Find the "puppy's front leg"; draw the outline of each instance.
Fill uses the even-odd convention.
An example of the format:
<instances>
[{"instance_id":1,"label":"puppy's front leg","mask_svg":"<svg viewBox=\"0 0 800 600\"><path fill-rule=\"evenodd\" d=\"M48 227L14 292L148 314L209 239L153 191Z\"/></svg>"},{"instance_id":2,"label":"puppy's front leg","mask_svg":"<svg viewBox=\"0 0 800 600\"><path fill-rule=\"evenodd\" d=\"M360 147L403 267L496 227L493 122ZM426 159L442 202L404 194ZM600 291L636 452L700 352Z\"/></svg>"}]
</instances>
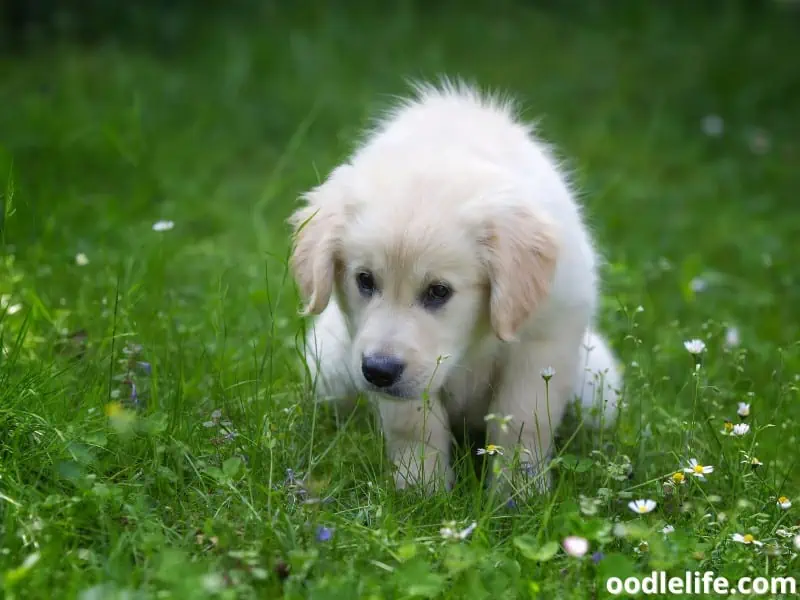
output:
<instances>
[{"instance_id":1,"label":"puppy's front leg","mask_svg":"<svg viewBox=\"0 0 800 600\"><path fill-rule=\"evenodd\" d=\"M534 488L543 491L550 488L550 474L545 469L551 453L554 432L561 422L570 399L577 367L579 337L573 344L562 338L556 342L540 342L533 344L522 344L509 353L508 361L504 366L490 409L495 414L512 416L511 421L503 427L499 422L490 422L487 429L489 442L504 447L506 453L504 460L510 460L510 456L517 444L521 445L520 459L523 473L531 477Z\"/></svg>"},{"instance_id":2,"label":"puppy's front leg","mask_svg":"<svg viewBox=\"0 0 800 600\"><path fill-rule=\"evenodd\" d=\"M343 315L336 301L331 301L322 313L312 324L306 336L304 351L305 361L317 401L332 401L341 410L346 413L353 409L358 391L353 375L349 367L349 358L351 350L351 342Z\"/></svg>"},{"instance_id":3,"label":"puppy's front leg","mask_svg":"<svg viewBox=\"0 0 800 600\"><path fill-rule=\"evenodd\" d=\"M444 409L438 395L432 395L429 401L415 400L393 400L378 396L375 397L378 407L389 458L396 467L395 482L397 489L403 489L411 485L424 485L428 492L441 488L443 484L449 489L452 485L454 476L450 463L450 430Z\"/></svg>"}]
</instances>

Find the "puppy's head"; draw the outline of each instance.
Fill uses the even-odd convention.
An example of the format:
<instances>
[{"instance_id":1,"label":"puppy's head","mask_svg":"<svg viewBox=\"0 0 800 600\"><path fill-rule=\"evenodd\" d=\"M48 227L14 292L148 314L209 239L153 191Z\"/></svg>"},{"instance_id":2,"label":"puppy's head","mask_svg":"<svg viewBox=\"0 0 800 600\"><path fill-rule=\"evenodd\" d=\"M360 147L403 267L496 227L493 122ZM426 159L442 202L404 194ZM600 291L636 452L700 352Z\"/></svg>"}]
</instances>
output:
<instances>
[{"instance_id":1,"label":"puppy's head","mask_svg":"<svg viewBox=\"0 0 800 600\"><path fill-rule=\"evenodd\" d=\"M348 166L337 169L328 180L304 196L306 203L289 218L296 231L291 266L306 304L305 314L319 314L335 294L352 336L351 367L363 389L401 398L419 398L426 390L436 391L469 352L480 351L481 342L494 335L501 340L510 341L547 295L558 255L554 228L545 215L538 214L496 174L438 168L435 172L399 172L387 181L384 170Z\"/></svg>"}]
</instances>

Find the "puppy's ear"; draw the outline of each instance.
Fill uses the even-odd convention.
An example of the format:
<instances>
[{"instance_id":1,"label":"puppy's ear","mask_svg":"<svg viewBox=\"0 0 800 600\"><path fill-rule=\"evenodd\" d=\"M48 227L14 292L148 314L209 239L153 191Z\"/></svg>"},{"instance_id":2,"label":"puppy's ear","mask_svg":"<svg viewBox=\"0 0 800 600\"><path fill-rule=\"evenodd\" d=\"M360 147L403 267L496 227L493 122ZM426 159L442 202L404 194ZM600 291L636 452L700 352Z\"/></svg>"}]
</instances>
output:
<instances>
[{"instance_id":1,"label":"puppy's ear","mask_svg":"<svg viewBox=\"0 0 800 600\"><path fill-rule=\"evenodd\" d=\"M302 312L304 316L321 313L328 304L333 290L339 249L344 221L344 200L340 181L342 168L340 167L322 184L302 195L302 199L305 204L294 212L287 220L293 229L293 243L290 266L306 305Z\"/></svg>"},{"instance_id":2,"label":"puppy's ear","mask_svg":"<svg viewBox=\"0 0 800 600\"><path fill-rule=\"evenodd\" d=\"M490 281L490 309L491 325L498 338L504 341L513 341L519 329L547 295L551 285L558 255L558 245L554 224L546 217L538 216L527 208L514 208L494 217L488 222L484 237L481 241L485 248Z\"/></svg>"}]
</instances>

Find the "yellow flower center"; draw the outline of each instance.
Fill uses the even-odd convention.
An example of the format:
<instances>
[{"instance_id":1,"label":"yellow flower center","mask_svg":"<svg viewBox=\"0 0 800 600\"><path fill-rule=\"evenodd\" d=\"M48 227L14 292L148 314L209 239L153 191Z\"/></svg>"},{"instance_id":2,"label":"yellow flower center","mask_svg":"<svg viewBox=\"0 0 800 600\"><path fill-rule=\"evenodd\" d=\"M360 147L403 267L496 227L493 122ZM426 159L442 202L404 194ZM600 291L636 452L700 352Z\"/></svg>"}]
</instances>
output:
<instances>
[{"instance_id":1,"label":"yellow flower center","mask_svg":"<svg viewBox=\"0 0 800 600\"><path fill-rule=\"evenodd\" d=\"M694 474L695 473L697 473L702 474L704 471L704 466L698 464L693 467Z\"/></svg>"},{"instance_id":2,"label":"yellow flower center","mask_svg":"<svg viewBox=\"0 0 800 600\"><path fill-rule=\"evenodd\" d=\"M730 432L732 431L734 427L732 422L728 421L727 420L724 424L724 429L726 432Z\"/></svg>"},{"instance_id":3,"label":"yellow flower center","mask_svg":"<svg viewBox=\"0 0 800 600\"><path fill-rule=\"evenodd\" d=\"M638 508L638 511L641 513L646 513L647 511L647 506L644 504L640 504Z\"/></svg>"},{"instance_id":4,"label":"yellow flower center","mask_svg":"<svg viewBox=\"0 0 800 600\"><path fill-rule=\"evenodd\" d=\"M119 415L124 410L122 406L119 402L112 402L105 405L105 414L109 417L114 417Z\"/></svg>"},{"instance_id":5,"label":"yellow flower center","mask_svg":"<svg viewBox=\"0 0 800 600\"><path fill-rule=\"evenodd\" d=\"M672 480L676 483L681 484L684 482L685 478L684 474L680 472L677 472L672 475Z\"/></svg>"},{"instance_id":6,"label":"yellow flower center","mask_svg":"<svg viewBox=\"0 0 800 600\"><path fill-rule=\"evenodd\" d=\"M490 453L497 451L497 446L492 444L488 444L486 448L487 452Z\"/></svg>"},{"instance_id":7,"label":"yellow flower center","mask_svg":"<svg viewBox=\"0 0 800 600\"><path fill-rule=\"evenodd\" d=\"M745 534L743 537L743 542L747 544L753 543L754 539L755 539L753 535L749 534Z\"/></svg>"},{"instance_id":8,"label":"yellow flower center","mask_svg":"<svg viewBox=\"0 0 800 600\"><path fill-rule=\"evenodd\" d=\"M778 503L780 504L784 504L790 501L789 500L787 497L783 496L782 495L779 499L778 497Z\"/></svg>"}]
</instances>

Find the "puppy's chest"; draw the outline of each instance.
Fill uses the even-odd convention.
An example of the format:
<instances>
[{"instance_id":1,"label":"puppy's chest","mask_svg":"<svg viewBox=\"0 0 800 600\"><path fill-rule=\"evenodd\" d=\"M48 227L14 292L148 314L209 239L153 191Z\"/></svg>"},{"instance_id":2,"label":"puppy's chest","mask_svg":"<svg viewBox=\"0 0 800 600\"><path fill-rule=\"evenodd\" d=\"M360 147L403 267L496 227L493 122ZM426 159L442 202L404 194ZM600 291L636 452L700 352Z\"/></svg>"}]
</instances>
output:
<instances>
[{"instance_id":1,"label":"puppy's chest","mask_svg":"<svg viewBox=\"0 0 800 600\"><path fill-rule=\"evenodd\" d=\"M475 354L452 371L443 389L443 399L445 408L452 423L466 422L470 428L481 429L484 425L484 417L487 413L493 394L499 371L502 363L495 348L491 348Z\"/></svg>"}]
</instances>

